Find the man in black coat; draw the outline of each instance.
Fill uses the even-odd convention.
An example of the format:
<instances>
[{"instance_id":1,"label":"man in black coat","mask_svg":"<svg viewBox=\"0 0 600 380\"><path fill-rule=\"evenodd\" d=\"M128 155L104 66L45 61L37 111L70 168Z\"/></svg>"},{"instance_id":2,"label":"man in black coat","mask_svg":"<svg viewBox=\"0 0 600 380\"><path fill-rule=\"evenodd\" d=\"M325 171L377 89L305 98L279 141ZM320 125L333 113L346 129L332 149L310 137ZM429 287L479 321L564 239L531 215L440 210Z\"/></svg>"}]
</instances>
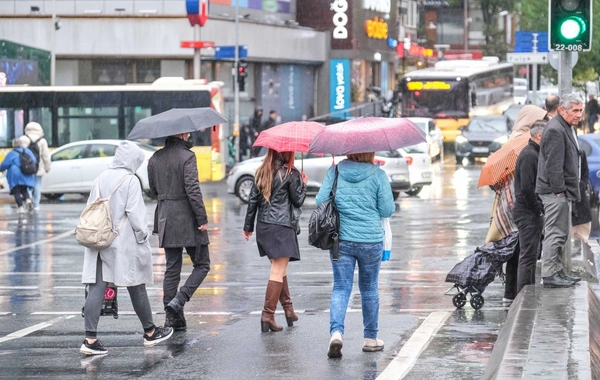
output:
<instances>
[{"instance_id":1,"label":"man in black coat","mask_svg":"<svg viewBox=\"0 0 600 380\"><path fill-rule=\"evenodd\" d=\"M252 139L253 144L256 139L260 131L262 124L263 109L261 106L257 106L253 116L250 120L249 128L252 134L253 134ZM256 157L259 151L260 151L260 147L251 148L251 153L252 157Z\"/></svg>"},{"instance_id":2,"label":"man in black coat","mask_svg":"<svg viewBox=\"0 0 600 380\"><path fill-rule=\"evenodd\" d=\"M168 137L164 148L156 152L148 162L148 176L151 193L159 200L155 213L153 233L158 234L160 247L165 249L166 267L163 285L163 302L167 313L165 325L179 330L187 328L183 310L185 303L189 301L210 270L209 243L207 228L208 220L199 183L196 156L191 150L192 144L188 142L190 133ZM184 246L193 264L193 271L178 292L182 265L182 253Z\"/></svg>"},{"instance_id":3,"label":"man in black coat","mask_svg":"<svg viewBox=\"0 0 600 380\"><path fill-rule=\"evenodd\" d=\"M572 203L580 201L579 181L580 177L580 151L574 126L578 124L581 119L583 108L582 102L575 93L561 96L558 115L550 121L545 129L540 146L536 192L544 202L545 216L545 236L542 259L542 274L544 287L567 287L572 286L581 279L566 274L564 270L568 265L566 260L570 260L570 247L571 213Z\"/></svg>"},{"instance_id":4,"label":"man in black coat","mask_svg":"<svg viewBox=\"0 0 600 380\"><path fill-rule=\"evenodd\" d=\"M513 209L513 216L519 232L519 245L520 249L518 263L516 290L515 296L521 291L524 286L535 284L536 265L544 223L544 207L542 202L535 192L538 167L538 159L543 132L546 122L542 121L534 123L530 132L531 137L527 145L521 152L516 163L514 185L515 202Z\"/></svg>"}]
</instances>

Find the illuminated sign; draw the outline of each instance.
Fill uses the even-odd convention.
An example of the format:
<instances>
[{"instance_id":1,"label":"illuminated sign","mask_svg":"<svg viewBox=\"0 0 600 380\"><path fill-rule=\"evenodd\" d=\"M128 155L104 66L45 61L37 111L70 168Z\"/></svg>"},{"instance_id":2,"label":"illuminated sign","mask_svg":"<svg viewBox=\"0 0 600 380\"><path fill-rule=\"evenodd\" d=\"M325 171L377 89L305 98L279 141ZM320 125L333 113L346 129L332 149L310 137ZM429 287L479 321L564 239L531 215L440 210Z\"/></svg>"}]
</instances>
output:
<instances>
[{"instance_id":1,"label":"illuminated sign","mask_svg":"<svg viewBox=\"0 0 600 380\"><path fill-rule=\"evenodd\" d=\"M391 10L391 1L389 0L363 0L363 8L365 9L379 12L389 14Z\"/></svg>"},{"instance_id":2,"label":"illuminated sign","mask_svg":"<svg viewBox=\"0 0 600 380\"><path fill-rule=\"evenodd\" d=\"M348 0L334 0L330 5L330 10L334 11L333 22L334 26L333 37L335 39L348 39L348 31L346 27L348 23L348 17L346 13L349 7Z\"/></svg>"},{"instance_id":3,"label":"illuminated sign","mask_svg":"<svg viewBox=\"0 0 600 380\"><path fill-rule=\"evenodd\" d=\"M452 86L448 83L440 81L424 82L415 81L407 82L407 89L410 91L433 90L450 90Z\"/></svg>"},{"instance_id":4,"label":"illuminated sign","mask_svg":"<svg viewBox=\"0 0 600 380\"><path fill-rule=\"evenodd\" d=\"M404 58L405 54L405 50L407 50L407 54L412 56L423 57L433 57L434 53L432 49L428 49L414 44L410 44L408 49L405 49L406 44L400 41L397 46L397 56L400 58Z\"/></svg>"},{"instance_id":5,"label":"illuminated sign","mask_svg":"<svg viewBox=\"0 0 600 380\"><path fill-rule=\"evenodd\" d=\"M369 38L380 39L388 39L388 25L381 18L375 17L371 20L365 21L365 30Z\"/></svg>"}]
</instances>

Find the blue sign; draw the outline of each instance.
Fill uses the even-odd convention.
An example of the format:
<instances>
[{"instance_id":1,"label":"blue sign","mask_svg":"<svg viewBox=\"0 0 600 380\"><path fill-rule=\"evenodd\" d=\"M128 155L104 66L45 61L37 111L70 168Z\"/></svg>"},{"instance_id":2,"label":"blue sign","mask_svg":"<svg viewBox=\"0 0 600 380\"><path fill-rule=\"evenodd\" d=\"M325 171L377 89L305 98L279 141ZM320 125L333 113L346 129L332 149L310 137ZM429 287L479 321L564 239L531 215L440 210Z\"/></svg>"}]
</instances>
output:
<instances>
[{"instance_id":1,"label":"blue sign","mask_svg":"<svg viewBox=\"0 0 600 380\"><path fill-rule=\"evenodd\" d=\"M186 0L186 7L187 13L188 15L192 14L196 15L200 13L200 5L198 0Z\"/></svg>"},{"instance_id":2,"label":"blue sign","mask_svg":"<svg viewBox=\"0 0 600 380\"><path fill-rule=\"evenodd\" d=\"M520 31L515 32L515 45L514 52L533 52L533 34L536 33L538 34L537 39L537 52L548 52L548 32L538 32Z\"/></svg>"},{"instance_id":3,"label":"blue sign","mask_svg":"<svg viewBox=\"0 0 600 380\"><path fill-rule=\"evenodd\" d=\"M351 107L351 91L350 72L351 68L349 59L332 59L330 62L330 113L347 109Z\"/></svg>"},{"instance_id":4,"label":"blue sign","mask_svg":"<svg viewBox=\"0 0 600 380\"><path fill-rule=\"evenodd\" d=\"M219 60L222 59L235 59L235 45L231 46L219 46L215 47L215 59ZM244 59L248 57L248 47L240 45L238 52L239 59Z\"/></svg>"}]
</instances>

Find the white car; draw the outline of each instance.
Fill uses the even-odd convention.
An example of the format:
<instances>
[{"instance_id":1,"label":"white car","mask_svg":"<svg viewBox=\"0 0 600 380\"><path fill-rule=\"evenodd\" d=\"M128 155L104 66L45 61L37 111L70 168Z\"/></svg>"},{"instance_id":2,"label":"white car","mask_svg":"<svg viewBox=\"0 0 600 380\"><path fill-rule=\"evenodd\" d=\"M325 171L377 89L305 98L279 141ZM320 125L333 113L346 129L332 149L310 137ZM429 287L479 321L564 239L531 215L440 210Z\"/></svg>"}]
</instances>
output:
<instances>
[{"instance_id":1,"label":"white car","mask_svg":"<svg viewBox=\"0 0 600 380\"><path fill-rule=\"evenodd\" d=\"M406 160L396 151L389 152L377 152L375 158L375 163L379 163L388 176L394 195L394 201L398 198L400 192L410 190L409 173L408 166ZM232 168L228 174L227 183L228 193L237 195L244 202L248 202L249 195L254 182L254 176L256 171L263 161L264 157L256 157L237 164ZM344 159L344 156L332 158L331 154L323 157L305 153L303 169L308 178L307 191L308 195L315 195L319 190L327 172L333 163L337 163ZM300 153L296 153L295 162L295 166L300 170L302 166Z\"/></svg>"},{"instance_id":2,"label":"white car","mask_svg":"<svg viewBox=\"0 0 600 380\"><path fill-rule=\"evenodd\" d=\"M398 150L402 156L407 160L410 180L410 189L404 192L410 196L415 196L420 193L424 186L431 185L433 178L433 171L431 161L429 155L422 150L421 144L412 146L401 149Z\"/></svg>"},{"instance_id":3,"label":"white car","mask_svg":"<svg viewBox=\"0 0 600 380\"><path fill-rule=\"evenodd\" d=\"M444 154L443 145L443 136L440 129L437 126L434 119L422 117L408 117L407 119L414 123L425 132L426 136L427 142L420 144L423 151L429 154L431 160L439 159L442 163Z\"/></svg>"},{"instance_id":4,"label":"white car","mask_svg":"<svg viewBox=\"0 0 600 380\"><path fill-rule=\"evenodd\" d=\"M51 170L43 178L41 193L47 198L52 200L57 199L67 193L75 193L86 194L90 192L94 179L108 167L112 161L117 147L123 140L87 140L67 144L51 152ZM136 142L145 153L146 159L137 171L136 175L145 193L149 194L149 184L147 170L147 162L158 148ZM9 192L6 176L2 175L0 182L1 192Z\"/></svg>"}]
</instances>

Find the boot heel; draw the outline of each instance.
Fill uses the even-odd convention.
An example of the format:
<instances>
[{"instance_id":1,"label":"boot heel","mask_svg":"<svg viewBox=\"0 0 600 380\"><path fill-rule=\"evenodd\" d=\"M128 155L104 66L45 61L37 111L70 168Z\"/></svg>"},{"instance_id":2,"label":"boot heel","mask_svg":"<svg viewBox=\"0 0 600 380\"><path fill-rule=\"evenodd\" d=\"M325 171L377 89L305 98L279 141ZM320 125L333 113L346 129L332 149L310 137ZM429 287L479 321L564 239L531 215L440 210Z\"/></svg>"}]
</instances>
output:
<instances>
[{"instance_id":1,"label":"boot heel","mask_svg":"<svg viewBox=\"0 0 600 380\"><path fill-rule=\"evenodd\" d=\"M293 317L286 317L286 319L288 327L292 327L293 325Z\"/></svg>"},{"instance_id":2,"label":"boot heel","mask_svg":"<svg viewBox=\"0 0 600 380\"><path fill-rule=\"evenodd\" d=\"M264 333L269 332L270 328L269 323L267 322L262 322L261 320L261 331Z\"/></svg>"}]
</instances>

